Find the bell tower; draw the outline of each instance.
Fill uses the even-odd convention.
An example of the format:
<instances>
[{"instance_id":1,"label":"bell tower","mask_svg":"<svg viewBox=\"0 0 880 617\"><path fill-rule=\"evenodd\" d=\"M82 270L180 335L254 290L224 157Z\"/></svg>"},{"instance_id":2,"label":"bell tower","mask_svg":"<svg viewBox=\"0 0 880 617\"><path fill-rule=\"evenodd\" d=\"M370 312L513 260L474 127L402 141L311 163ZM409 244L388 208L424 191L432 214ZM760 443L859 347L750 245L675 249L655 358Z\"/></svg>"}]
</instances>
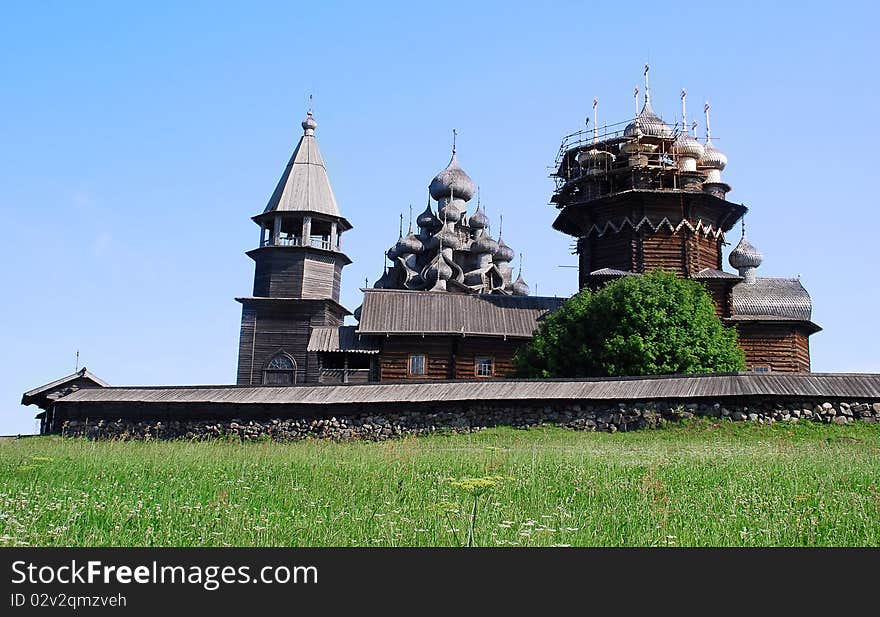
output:
<instances>
[{"instance_id":1,"label":"bell tower","mask_svg":"<svg viewBox=\"0 0 880 617\"><path fill-rule=\"evenodd\" d=\"M242 315L237 380L238 385L289 385L317 380L317 356L307 350L311 326L340 326L349 312L339 304L342 267L352 262L341 250L341 235L352 227L340 214L315 136L317 124L310 110L302 123L303 133L264 211L251 219L260 227L258 247L246 253L256 263L252 296L235 299L242 304Z\"/></svg>"}]
</instances>

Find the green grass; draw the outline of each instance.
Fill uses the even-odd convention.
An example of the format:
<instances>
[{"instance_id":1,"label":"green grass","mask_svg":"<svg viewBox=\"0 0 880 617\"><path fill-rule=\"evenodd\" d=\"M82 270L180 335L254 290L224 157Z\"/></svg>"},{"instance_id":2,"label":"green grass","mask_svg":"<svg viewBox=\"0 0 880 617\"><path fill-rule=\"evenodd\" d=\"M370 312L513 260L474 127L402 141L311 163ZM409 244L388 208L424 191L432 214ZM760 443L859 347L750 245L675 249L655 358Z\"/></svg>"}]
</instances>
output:
<instances>
[{"instance_id":1,"label":"green grass","mask_svg":"<svg viewBox=\"0 0 880 617\"><path fill-rule=\"evenodd\" d=\"M151 546L420 546L465 544L474 501L452 478L504 476L480 498L475 527L476 546L723 546L880 545L880 424L824 425L807 423L766 426L743 423L696 421L662 429L612 434L574 432L548 427L529 430L494 429L475 434L410 438L380 443L335 443L317 440L295 443L94 442L50 437L0 441L0 545Z\"/></svg>"}]
</instances>

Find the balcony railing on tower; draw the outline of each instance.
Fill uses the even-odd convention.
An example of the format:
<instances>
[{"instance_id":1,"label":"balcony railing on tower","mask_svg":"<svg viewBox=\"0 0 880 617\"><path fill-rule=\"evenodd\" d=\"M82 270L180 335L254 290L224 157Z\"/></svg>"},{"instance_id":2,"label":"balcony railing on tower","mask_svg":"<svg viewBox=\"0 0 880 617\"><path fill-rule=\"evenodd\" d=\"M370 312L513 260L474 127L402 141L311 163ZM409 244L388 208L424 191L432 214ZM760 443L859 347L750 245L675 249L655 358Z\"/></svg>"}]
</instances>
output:
<instances>
[{"instance_id":1,"label":"balcony railing on tower","mask_svg":"<svg viewBox=\"0 0 880 617\"><path fill-rule=\"evenodd\" d=\"M261 242L261 246L309 246L326 250L332 250L332 246L331 239L326 236L318 236L314 235L309 237L308 242L303 243L303 237L290 234L282 234L274 238L270 237L265 239Z\"/></svg>"}]
</instances>

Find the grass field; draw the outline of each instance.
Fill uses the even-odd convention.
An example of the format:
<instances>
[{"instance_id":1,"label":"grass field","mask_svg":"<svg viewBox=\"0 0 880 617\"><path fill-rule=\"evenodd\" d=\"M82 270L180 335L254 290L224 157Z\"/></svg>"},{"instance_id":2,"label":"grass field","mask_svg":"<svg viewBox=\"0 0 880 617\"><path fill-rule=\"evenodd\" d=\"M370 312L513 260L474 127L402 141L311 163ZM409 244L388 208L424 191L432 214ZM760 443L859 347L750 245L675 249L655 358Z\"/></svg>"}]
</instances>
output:
<instances>
[{"instance_id":1,"label":"grass field","mask_svg":"<svg viewBox=\"0 0 880 617\"><path fill-rule=\"evenodd\" d=\"M475 434L408 438L382 443L271 443L95 442L47 437L0 441L0 545L268 546L425 546L466 544L475 491L486 490L478 499L473 541L476 546L723 546L880 545L880 425L859 423L843 426L807 423L766 426L743 423L697 421L656 430L611 434L574 432L548 427L529 430L494 429ZM460 482L465 478L491 478L482 482Z\"/></svg>"}]
</instances>

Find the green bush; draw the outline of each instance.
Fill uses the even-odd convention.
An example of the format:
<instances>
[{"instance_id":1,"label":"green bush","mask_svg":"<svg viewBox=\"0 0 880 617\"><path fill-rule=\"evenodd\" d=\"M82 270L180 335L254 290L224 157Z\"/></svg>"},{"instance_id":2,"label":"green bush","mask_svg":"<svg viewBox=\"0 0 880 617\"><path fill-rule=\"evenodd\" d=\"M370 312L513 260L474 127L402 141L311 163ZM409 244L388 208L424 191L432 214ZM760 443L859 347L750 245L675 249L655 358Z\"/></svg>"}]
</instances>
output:
<instances>
[{"instance_id":1,"label":"green bush","mask_svg":"<svg viewBox=\"0 0 880 617\"><path fill-rule=\"evenodd\" d=\"M582 290L542 321L531 343L520 351L515 358L518 375L526 377L576 377L675 374L740 371L745 369L745 353L738 347L736 331L723 325L717 316L710 296L700 284L662 271L655 271L645 275L621 277L595 292Z\"/></svg>"}]
</instances>

